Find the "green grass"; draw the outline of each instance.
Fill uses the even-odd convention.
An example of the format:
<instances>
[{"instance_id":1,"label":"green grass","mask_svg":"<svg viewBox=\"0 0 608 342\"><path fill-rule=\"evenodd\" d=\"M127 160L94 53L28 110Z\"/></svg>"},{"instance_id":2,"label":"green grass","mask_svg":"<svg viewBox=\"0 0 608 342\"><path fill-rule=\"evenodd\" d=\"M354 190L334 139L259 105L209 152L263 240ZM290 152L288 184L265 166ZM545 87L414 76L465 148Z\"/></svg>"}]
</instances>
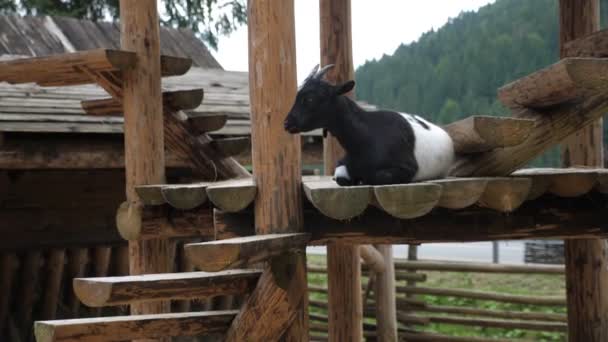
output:
<instances>
[{"instance_id":1,"label":"green grass","mask_svg":"<svg viewBox=\"0 0 608 342\"><path fill-rule=\"evenodd\" d=\"M424 287L465 289L512 294L535 296L565 296L565 278L560 275L534 275L440 272L426 272L428 281L419 284ZM488 328L434 323L427 326L417 326L416 329L448 335L465 337L472 336L491 338L514 339L524 339L536 341L567 341L564 333L546 332L514 329ZM440 296L422 295L418 298L423 298L428 304L435 305L477 308L496 310L537 312L567 314L565 306L543 306L503 303L491 301ZM326 286L327 280L324 274L308 273L309 285ZM325 265L325 256L308 255L308 265ZM328 301L325 295L311 292L309 298L322 301ZM317 313L326 313L322 310L311 307L310 311ZM421 312L416 314L422 316L426 314ZM398 285L406 285L403 281ZM364 278L364 284L368 280Z\"/></svg>"}]
</instances>

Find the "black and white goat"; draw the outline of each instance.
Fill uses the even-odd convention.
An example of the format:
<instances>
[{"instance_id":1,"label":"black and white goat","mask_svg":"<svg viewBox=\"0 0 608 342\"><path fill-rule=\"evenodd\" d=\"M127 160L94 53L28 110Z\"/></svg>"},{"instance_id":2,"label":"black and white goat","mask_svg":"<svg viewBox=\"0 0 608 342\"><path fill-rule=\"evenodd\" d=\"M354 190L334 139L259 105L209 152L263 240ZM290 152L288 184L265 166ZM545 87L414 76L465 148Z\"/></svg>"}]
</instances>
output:
<instances>
[{"instance_id":1,"label":"black and white goat","mask_svg":"<svg viewBox=\"0 0 608 342\"><path fill-rule=\"evenodd\" d=\"M325 74L334 65L328 65L319 70L318 64L299 88L295 101L284 122L285 129L292 134L323 128L336 137L347 153L339 162L334 175L336 182L341 185L376 185L408 183L445 177L454 159L453 139L443 129L415 115L382 110L376 111L366 111L345 95L354 88L355 83L352 79L342 84L332 85L322 79Z\"/></svg>"}]
</instances>

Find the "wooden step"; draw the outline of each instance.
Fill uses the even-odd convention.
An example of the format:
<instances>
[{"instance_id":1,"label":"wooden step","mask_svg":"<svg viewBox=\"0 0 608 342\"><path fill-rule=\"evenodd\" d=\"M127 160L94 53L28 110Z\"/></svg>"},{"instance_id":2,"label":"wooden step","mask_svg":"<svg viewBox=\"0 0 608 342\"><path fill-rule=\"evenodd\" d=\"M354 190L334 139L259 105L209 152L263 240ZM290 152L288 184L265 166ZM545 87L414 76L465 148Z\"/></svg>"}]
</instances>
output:
<instances>
[{"instance_id":1,"label":"wooden step","mask_svg":"<svg viewBox=\"0 0 608 342\"><path fill-rule=\"evenodd\" d=\"M187 121L198 133L204 133L216 131L222 129L225 125L227 121L227 115L223 114L211 114L207 115L190 116Z\"/></svg>"},{"instance_id":2,"label":"wooden step","mask_svg":"<svg viewBox=\"0 0 608 342\"><path fill-rule=\"evenodd\" d=\"M565 58L556 63L534 73L508 84L498 90L498 97L505 106L514 109L525 107L536 109L544 108L579 99L591 93L605 90L605 81L608 75L608 59L602 58Z\"/></svg>"},{"instance_id":3,"label":"wooden step","mask_svg":"<svg viewBox=\"0 0 608 342\"><path fill-rule=\"evenodd\" d=\"M472 116L447 125L443 127L451 137L454 143L455 152L460 154L486 152L496 148L512 146L518 145L526 140L534 126L534 120L503 117L483 116Z\"/></svg>"},{"instance_id":4,"label":"wooden step","mask_svg":"<svg viewBox=\"0 0 608 342\"><path fill-rule=\"evenodd\" d=\"M368 206L371 199L371 186L350 186L346 187L340 186L329 177L307 176L302 179L304 193L307 198L313 205L317 209L326 216L339 220L344 220L353 218L363 213Z\"/></svg>"},{"instance_id":5,"label":"wooden step","mask_svg":"<svg viewBox=\"0 0 608 342\"><path fill-rule=\"evenodd\" d=\"M488 208L502 212L511 212L520 207L528 197L528 195L532 185L532 181L530 178L502 177L498 177L494 178L489 178L484 192L480 198L478 204L482 207Z\"/></svg>"},{"instance_id":6,"label":"wooden step","mask_svg":"<svg viewBox=\"0 0 608 342\"><path fill-rule=\"evenodd\" d=\"M425 183L413 183L409 184L376 186L373 189L374 196L373 204L393 216L402 219L411 219L426 215L437 206L441 197L442 188L439 184Z\"/></svg>"},{"instance_id":7,"label":"wooden step","mask_svg":"<svg viewBox=\"0 0 608 342\"><path fill-rule=\"evenodd\" d=\"M577 197L586 194L595 188L598 183L599 174L602 169L582 168L533 168L529 169L524 169L516 171L513 175L516 176L530 178L536 186L534 191L540 191L539 188L544 187L545 191L561 197Z\"/></svg>"},{"instance_id":8,"label":"wooden step","mask_svg":"<svg viewBox=\"0 0 608 342\"><path fill-rule=\"evenodd\" d=\"M462 209L470 206L476 203L480 199L482 194L484 193L488 182L488 178L451 178L447 179L443 179L428 182L441 185L442 189L440 197L436 206L451 209Z\"/></svg>"},{"instance_id":9,"label":"wooden step","mask_svg":"<svg viewBox=\"0 0 608 342\"><path fill-rule=\"evenodd\" d=\"M206 335L226 332L238 311L213 311L211 312L183 313L126 316L74 319L36 322L34 328L37 342L55 342L118 341L172 337Z\"/></svg>"},{"instance_id":10,"label":"wooden step","mask_svg":"<svg viewBox=\"0 0 608 342\"><path fill-rule=\"evenodd\" d=\"M236 156L250 149L250 137L232 137L230 138L226 138L214 139L206 143L207 145L221 157L226 158Z\"/></svg>"},{"instance_id":11,"label":"wooden step","mask_svg":"<svg viewBox=\"0 0 608 342\"><path fill-rule=\"evenodd\" d=\"M248 177L246 178L233 179L225 181L212 183L206 189L208 197L214 206L226 212L237 212L242 210L249 206L254 200L257 193L257 188L253 178Z\"/></svg>"},{"instance_id":12,"label":"wooden step","mask_svg":"<svg viewBox=\"0 0 608 342\"><path fill-rule=\"evenodd\" d=\"M599 58L608 56L608 29L604 29L584 36L580 38L568 41L563 45L561 53L565 56L588 57L597 57Z\"/></svg>"},{"instance_id":13,"label":"wooden step","mask_svg":"<svg viewBox=\"0 0 608 342\"><path fill-rule=\"evenodd\" d=\"M26 58L0 62L0 82L7 82L12 84L27 83L35 83L42 86L67 86L94 83L91 75L100 74L113 79L120 78L118 72L132 67L136 62L136 54L132 52L108 49L95 49L83 51L39 57ZM161 56L161 72L163 76L181 75L188 71L192 63L191 59L171 56Z\"/></svg>"},{"instance_id":14,"label":"wooden step","mask_svg":"<svg viewBox=\"0 0 608 342\"><path fill-rule=\"evenodd\" d=\"M163 92L163 105L169 107L174 110L187 110L196 108L202 103L204 95L203 89L194 89L190 90L167 91ZM81 106L88 115L101 116L123 116L123 108L122 103L113 98L105 98L103 99L89 100L81 101Z\"/></svg>"},{"instance_id":15,"label":"wooden step","mask_svg":"<svg viewBox=\"0 0 608 342\"><path fill-rule=\"evenodd\" d=\"M113 306L148 301L193 299L198 298L207 298L222 295L239 295L249 293L255 285L262 271L254 270L229 270L215 273L197 272L141 275L117 277L77 278L73 279L73 285L76 295L85 305L93 307Z\"/></svg>"},{"instance_id":16,"label":"wooden step","mask_svg":"<svg viewBox=\"0 0 608 342\"><path fill-rule=\"evenodd\" d=\"M293 234L275 234L261 235L214 241L209 242L186 244L184 248L187 256L195 266L204 271L209 272L215 272L248 264L263 261L271 257L279 255L287 251L301 249L305 247L311 235L304 233L295 233Z\"/></svg>"}]
</instances>

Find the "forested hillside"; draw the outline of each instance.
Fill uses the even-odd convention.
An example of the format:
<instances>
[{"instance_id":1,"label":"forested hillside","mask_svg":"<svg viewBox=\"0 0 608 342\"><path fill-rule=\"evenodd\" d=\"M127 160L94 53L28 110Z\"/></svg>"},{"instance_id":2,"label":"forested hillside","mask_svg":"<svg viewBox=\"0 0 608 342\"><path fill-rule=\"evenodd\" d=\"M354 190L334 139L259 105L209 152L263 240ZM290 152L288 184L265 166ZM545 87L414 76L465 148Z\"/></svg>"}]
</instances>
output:
<instances>
[{"instance_id":1,"label":"forested hillside","mask_svg":"<svg viewBox=\"0 0 608 342\"><path fill-rule=\"evenodd\" d=\"M474 114L500 115L508 113L496 98L496 91L500 86L550 64L558 60L558 0L498 0L494 3L483 7L476 12L464 12L439 29L423 34L418 41L407 45L401 45L393 54L374 61L367 62L356 70L356 98L387 108L419 114L439 123L446 123ZM603 27L608 13L608 0L601 0ZM554 157L546 158L543 164L555 164L555 153Z\"/></svg>"}]
</instances>

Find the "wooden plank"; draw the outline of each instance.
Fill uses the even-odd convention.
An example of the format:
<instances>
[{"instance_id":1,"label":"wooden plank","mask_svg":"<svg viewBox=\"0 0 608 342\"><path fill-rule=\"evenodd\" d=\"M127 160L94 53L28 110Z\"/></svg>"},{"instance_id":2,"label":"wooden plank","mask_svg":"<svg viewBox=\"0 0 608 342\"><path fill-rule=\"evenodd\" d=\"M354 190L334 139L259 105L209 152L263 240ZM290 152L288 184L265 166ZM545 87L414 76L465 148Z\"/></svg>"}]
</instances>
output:
<instances>
[{"instance_id":1,"label":"wooden plank","mask_svg":"<svg viewBox=\"0 0 608 342\"><path fill-rule=\"evenodd\" d=\"M404 338L407 341L421 341L444 342L523 342L527 340L511 339L512 338L506 339L489 338L477 337L457 337L453 336L434 333L426 332L412 332L409 331L405 332L400 332L400 337Z\"/></svg>"},{"instance_id":2,"label":"wooden plank","mask_svg":"<svg viewBox=\"0 0 608 342\"><path fill-rule=\"evenodd\" d=\"M393 249L391 245L380 245L376 247L382 255L387 266L384 272L377 274L375 284L374 291L376 307L377 336L379 342L389 342L398 341L397 328L396 294L395 289L395 272L393 260Z\"/></svg>"},{"instance_id":3,"label":"wooden plank","mask_svg":"<svg viewBox=\"0 0 608 342\"><path fill-rule=\"evenodd\" d=\"M401 286L396 288L399 293L419 294L454 297L493 301L509 303L513 303L531 305L560 306L566 305L566 300L564 296L531 296L507 294L464 289L442 288L435 288L416 286Z\"/></svg>"},{"instance_id":4,"label":"wooden plank","mask_svg":"<svg viewBox=\"0 0 608 342\"><path fill-rule=\"evenodd\" d=\"M68 279L70 279L84 276L89 262L89 250L85 248L74 248L69 250L67 267ZM72 291L69 291L68 294L67 303L72 317L80 317L80 303L78 299Z\"/></svg>"},{"instance_id":5,"label":"wooden plank","mask_svg":"<svg viewBox=\"0 0 608 342\"><path fill-rule=\"evenodd\" d=\"M280 255L291 250L304 248L310 236L304 233L293 233L291 234L268 234L239 238L205 242L185 245L184 249L187 256L199 269L209 272L214 272L257 262L264 261L274 256Z\"/></svg>"},{"instance_id":6,"label":"wooden plank","mask_svg":"<svg viewBox=\"0 0 608 342\"><path fill-rule=\"evenodd\" d=\"M2 332L7 325L11 296L13 288L13 282L19 261L15 255L11 253L3 253L0 257L0 332Z\"/></svg>"},{"instance_id":7,"label":"wooden plank","mask_svg":"<svg viewBox=\"0 0 608 342\"><path fill-rule=\"evenodd\" d=\"M249 137L231 137L229 138L220 138L211 140L207 143L210 149L214 150L220 156L224 158L236 156L244 152L250 148L250 141Z\"/></svg>"},{"instance_id":8,"label":"wooden plank","mask_svg":"<svg viewBox=\"0 0 608 342\"><path fill-rule=\"evenodd\" d=\"M65 249L54 249L49 253L47 265L46 264L47 272L47 276L44 288L45 288L41 314L41 318L50 320L55 319L59 300L62 281L64 275L65 257Z\"/></svg>"},{"instance_id":9,"label":"wooden plank","mask_svg":"<svg viewBox=\"0 0 608 342\"><path fill-rule=\"evenodd\" d=\"M43 261L42 256L40 251L30 251L23 257L23 267L21 272L19 296L20 300L20 304L16 310L15 317L20 336L25 340L29 340L33 315L33 309L36 298L36 289L39 284L40 278L40 270Z\"/></svg>"},{"instance_id":10,"label":"wooden plank","mask_svg":"<svg viewBox=\"0 0 608 342\"><path fill-rule=\"evenodd\" d=\"M489 208L503 212L511 212L518 208L527 198L532 184L532 180L527 178L502 177L500 178L493 178L489 179L484 192L480 198L478 204L483 207Z\"/></svg>"},{"instance_id":11,"label":"wooden plank","mask_svg":"<svg viewBox=\"0 0 608 342\"><path fill-rule=\"evenodd\" d=\"M344 187L340 186L328 176L323 177L315 176L303 177L303 190L308 200L323 214L334 219L343 220L350 219L359 215L367 208L371 198L371 187L367 186L352 186Z\"/></svg>"},{"instance_id":12,"label":"wooden plank","mask_svg":"<svg viewBox=\"0 0 608 342\"><path fill-rule=\"evenodd\" d=\"M514 172L514 175L532 178L533 183L544 182L548 182L547 191L558 196L565 197L577 197L588 193L596 186L598 178L598 171L594 169L574 168L540 168L536 169L525 169Z\"/></svg>"},{"instance_id":13,"label":"wooden plank","mask_svg":"<svg viewBox=\"0 0 608 342\"><path fill-rule=\"evenodd\" d=\"M526 140L534 125L534 121L529 119L487 116L471 116L464 119L454 122L443 127L451 137L454 143L454 149L456 153L474 153L483 152L502 147L518 145Z\"/></svg>"},{"instance_id":14,"label":"wooden plank","mask_svg":"<svg viewBox=\"0 0 608 342\"><path fill-rule=\"evenodd\" d=\"M222 114L217 114L213 115L204 115L190 116L188 119L189 124L193 126L199 133L204 133L211 132L219 130L225 126L227 122L228 115Z\"/></svg>"},{"instance_id":15,"label":"wooden plank","mask_svg":"<svg viewBox=\"0 0 608 342\"><path fill-rule=\"evenodd\" d=\"M600 58L608 56L608 29L604 29L602 30L598 30L594 32L585 34L577 38L570 40L561 42L561 55L569 57L593 57Z\"/></svg>"},{"instance_id":16,"label":"wooden plank","mask_svg":"<svg viewBox=\"0 0 608 342\"><path fill-rule=\"evenodd\" d=\"M163 101L163 105L168 106L175 110L187 110L197 108L202 102L204 95L204 89L192 89L190 90L186 90L166 91L162 93ZM114 98L103 98L105 99L86 100L81 101L81 105L86 114L98 116L123 116L123 110L122 103Z\"/></svg>"},{"instance_id":17,"label":"wooden plank","mask_svg":"<svg viewBox=\"0 0 608 342\"><path fill-rule=\"evenodd\" d=\"M468 272L491 273L518 274L544 274L563 275L565 269L563 265L527 265L505 264L480 263L445 261L417 260L418 261L396 260L395 265L397 270L439 271L446 272Z\"/></svg>"},{"instance_id":18,"label":"wooden plank","mask_svg":"<svg viewBox=\"0 0 608 342\"><path fill-rule=\"evenodd\" d=\"M195 183L193 184L182 184L166 185L161 187L161 194L164 201L173 207L178 209L185 210L193 209L201 205L207 201L207 194L206 190L208 183Z\"/></svg>"},{"instance_id":19,"label":"wooden plank","mask_svg":"<svg viewBox=\"0 0 608 342\"><path fill-rule=\"evenodd\" d=\"M175 300L213 297L218 295L245 294L254 288L261 271L255 270L230 270L216 273L194 272L158 274L118 277L76 278L73 283L75 293L84 304L92 307L111 306L138 302L164 300L168 299Z\"/></svg>"},{"instance_id":20,"label":"wooden plank","mask_svg":"<svg viewBox=\"0 0 608 342\"><path fill-rule=\"evenodd\" d=\"M601 90L608 71L608 60L595 58L574 58L568 57L532 74L501 87L498 91L498 97L505 106L512 108L528 107L533 108L543 108L572 101L588 94L593 91Z\"/></svg>"},{"instance_id":21,"label":"wooden plank","mask_svg":"<svg viewBox=\"0 0 608 342\"><path fill-rule=\"evenodd\" d=\"M121 236L125 239L130 241L155 239L159 238L204 236L210 238L213 236L213 217L210 209L202 207L192 210L167 211L162 207L143 207L135 205L129 205L126 201L119 205L116 215L116 225Z\"/></svg>"},{"instance_id":22,"label":"wooden plank","mask_svg":"<svg viewBox=\"0 0 608 342\"><path fill-rule=\"evenodd\" d=\"M438 305L430 305L417 309L417 311L424 312L429 312L447 314L478 316L489 318L503 318L521 320L532 320L548 322L567 322L567 316L564 314L537 312L513 311L494 310L465 307L448 306Z\"/></svg>"},{"instance_id":23,"label":"wooden plank","mask_svg":"<svg viewBox=\"0 0 608 342\"><path fill-rule=\"evenodd\" d=\"M431 183L441 185L441 194L437 206L440 207L452 209L462 209L470 206L474 204L479 200L486 189L488 179L484 178L453 178L449 179L445 179L429 181Z\"/></svg>"},{"instance_id":24,"label":"wooden plank","mask_svg":"<svg viewBox=\"0 0 608 342\"><path fill-rule=\"evenodd\" d=\"M511 329L534 330L560 332L567 332L567 326L565 323L553 322L518 321L478 318L468 318L444 316L425 316L433 323L439 323L472 326L491 327L496 328Z\"/></svg>"},{"instance_id":25,"label":"wooden plank","mask_svg":"<svg viewBox=\"0 0 608 342\"><path fill-rule=\"evenodd\" d=\"M37 321L34 327L37 342L52 342L119 341L138 339L151 339L164 337L195 336L212 334L225 332L238 311L214 311L212 312L184 313L145 315L141 315L110 317L76 319L69 320Z\"/></svg>"},{"instance_id":26,"label":"wooden plank","mask_svg":"<svg viewBox=\"0 0 608 342\"><path fill-rule=\"evenodd\" d=\"M442 188L440 185L429 183L413 183L409 184L373 186L374 200L374 204L394 217L402 219L410 219L426 215L438 204L441 196Z\"/></svg>"},{"instance_id":27,"label":"wooden plank","mask_svg":"<svg viewBox=\"0 0 608 342\"><path fill-rule=\"evenodd\" d=\"M160 71L162 77L173 76L177 76L185 74L192 66L192 60L189 58L174 56L164 55L160 55Z\"/></svg>"},{"instance_id":28,"label":"wooden plank","mask_svg":"<svg viewBox=\"0 0 608 342\"><path fill-rule=\"evenodd\" d=\"M42 85L51 85L51 83L58 85L72 85L90 83L92 82L88 75L76 71L75 66L84 66L96 72L125 70L134 66L136 61L136 56L134 52L104 49L96 49L94 50L82 51L58 55L20 59L0 62L0 81L7 82L13 84L33 82Z\"/></svg>"},{"instance_id":29,"label":"wooden plank","mask_svg":"<svg viewBox=\"0 0 608 342\"><path fill-rule=\"evenodd\" d=\"M374 208L370 208L355 220L345 222L331 219L314 210L306 210L305 230L312 235L308 245L322 245L334 242L353 244L409 244L439 242L462 242L548 238L567 239L590 237L606 237L608 222L602 213L607 200L602 195L590 193L587 198L564 199L546 198L526 202L517 210L508 215L489 209L473 207L457 211L437 211L416 219L408 220L399 220ZM225 238L251 235L254 231L253 213L248 212L226 214L216 210L214 217L217 238Z\"/></svg>"},{"instance_id":30,"label":"wooden plank","mask_svg":"<svg viewBox=\"0 0 608 342\"><path fill-rule=\"evenodd\" d=\"M242 210L249 206L253 201L257 193L257 188L253 178L248 177L246 178L233 179L221 182L216 182L208 185L206 189L208 197L214 206L226 212L237 212Z\"/></svg>"},{"instance_id":31,"label":"wooden plank","mask_svg":"<svg viewBox=\"0 0 608 342\"><path fill-rule=\"evenodd\" d=\"M383 273L387 266L385 262L382 254L372 245L360 245L359 248L359 252L362 259L365 265L375 273Z\"/></svg>"}]
</instances>

